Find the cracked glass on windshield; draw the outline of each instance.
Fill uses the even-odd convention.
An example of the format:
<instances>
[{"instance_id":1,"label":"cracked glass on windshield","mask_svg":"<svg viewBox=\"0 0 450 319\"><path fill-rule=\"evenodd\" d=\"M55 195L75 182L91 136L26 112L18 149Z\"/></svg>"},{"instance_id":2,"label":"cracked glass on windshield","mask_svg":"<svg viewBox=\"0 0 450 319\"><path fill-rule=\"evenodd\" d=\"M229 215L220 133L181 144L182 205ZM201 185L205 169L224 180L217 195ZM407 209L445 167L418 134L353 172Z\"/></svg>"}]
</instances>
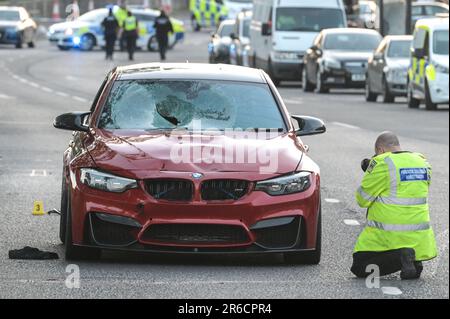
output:
<instances>
[{"instance_id":1,"label":"cracked glass on windshield","mask_svg":"<svg viewBox=\"0 0 450 319\"><path fill-rule=\"evenodd\" d=\"M160 81L137 80L133 81L119 81L115 83L100 117L98 128L111 129L132 129L147 130L170 129L184 129L191 130L201 125L201 130L250 129L286 129L285 124L277 104L268 86L264 84L223 81L209 81L205 80L187 81Z\"/></svg>"}]
</instances>

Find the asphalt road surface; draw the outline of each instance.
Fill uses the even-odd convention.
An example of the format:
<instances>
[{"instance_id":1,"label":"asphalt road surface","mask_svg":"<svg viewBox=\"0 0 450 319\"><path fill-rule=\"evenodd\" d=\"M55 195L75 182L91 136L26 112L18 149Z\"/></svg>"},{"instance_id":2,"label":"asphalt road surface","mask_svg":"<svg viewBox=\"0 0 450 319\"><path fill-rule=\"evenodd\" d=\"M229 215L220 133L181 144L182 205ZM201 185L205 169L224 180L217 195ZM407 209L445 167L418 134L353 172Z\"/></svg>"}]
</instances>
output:
<instances>
[{"instance_id":1,"label":"asphalt road surface","mask_svg":"<svg viewBox=\"0 0 450 319\"><path fill-rule=\"evenodd\" d=\"M8 259L8 250L31 246L63 254L63 249L58 238L59 216L32 216L33 201L42 199L46 210L59 206L62 154L70 138L70 133L52 129L52 122L55 116L68 111L87 110L106 73L116 65L128 64L125 53L117 53L115 62L105 62L103 52L61 52L43 41L36 48L19 50L6 46L0 47L0 298L82 298L321 298L449 298L449 257L448 253L449 203L449 116L448 105L439 111L409 110L403 100L394 104L366 103L361 91L332 91L329 95L304 94L298 84L288 84L279 89L292 113L322 117L328 125L328 134L303 139L310 145L310 155L321 165L323 180L323 260L319 266L284 266L281 256L265 257L186 257L108 253L99 261L78 263L81 278L80 288L70 289L65 286L68 264L63 258L56 261L16 261ZM439 245L440 257L426 264L422 279L415 281L401 281L398 275L382 278L379 288L368 289L364 280L355 279L349 270L353 246L365 222L365 211L356 207L353 194L361 179L360 160L373 154L373 144L378 132L392 130L398 133L405 149L425 153L434 168L430 202L432 221ZM187 35L186 41L167 54L171 62L206 62L209 31ZM150 62L159 60L156 53L137 52L137 62Z\"/></svg>"}]
</instances>

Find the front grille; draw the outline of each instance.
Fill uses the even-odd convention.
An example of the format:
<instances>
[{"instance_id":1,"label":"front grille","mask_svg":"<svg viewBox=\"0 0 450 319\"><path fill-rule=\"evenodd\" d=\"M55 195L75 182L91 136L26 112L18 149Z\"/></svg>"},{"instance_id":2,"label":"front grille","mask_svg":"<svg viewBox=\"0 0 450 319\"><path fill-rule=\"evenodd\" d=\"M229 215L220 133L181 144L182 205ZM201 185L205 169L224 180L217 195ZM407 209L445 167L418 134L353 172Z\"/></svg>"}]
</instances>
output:
<instances>
[{"instance_id":1,"label":"front grille","mask_svg":"<svg viewBox=\"0 0 450 319\"><path fill-rule=\"evenodd\" d=\"M246 195L249 189L249 182L241 180L209 180L202 183L201 188L201 195L202 199L206 201L223 200L237 200L241 198Z\"/></svg>"},{"instance_id":2,"label":"front grille","mask_svg":"<svg viewBox=\"0 0 450 319\"><path fill-rule=\"evenodd\" d=\"M175 201L181 201L186 202L192 200L193 196L194 187L192 182L185 180L147 180L145 183L146 189L149 194L156 199L160 200Z\"/></svg>"},{"instance_id":3,"label":"front grille","mask_svg":"<svg viewBox=\"0 0 450 319\"><path fill-rule=\"evenodd\" d=\"M95 242L100 245L109 246L127 246L133 244L136 240L140 228L131 226L108 222L100 219L93 212L88 216L90 216L92 236Z\"/></svg>"},{"instance_id":4,"label":"front grille","mask_svg":"<svg viewBox=\"0 0 450 319\"><path fill-rule=\"evenodd\" d=\"M202 244L243 244L249 242L249 238L247 232L241 226L208 224L156 224L150 226L144 233L141 240L154 243L169 244L185 244L189 245Z\"/></svg>"},{"instance_id":5,"label":"front grille","mask_svg":"<svg viewBox=\"0 0 450 319\"><path fill-rule=\"evenodd\" d=\"M351 73L365 73L365 72L367 68L367 61L357 61L353 62L346 62L344 63L345 67L345 69Z\"/></svg>"},{"instance_id":6,"label":"front grille","mask_svg":"<svg viewBox=\"0 0 450 319\"><path fill-rule=\"evenodd\" d=\"M298 239L299 232L301 224L301 217L295 217L291 223L279 226L257 229L251 231L256 234L256 243L265 248L276 249L284 249L291 248L297 243Z\"/></svg>"}]
</instances>

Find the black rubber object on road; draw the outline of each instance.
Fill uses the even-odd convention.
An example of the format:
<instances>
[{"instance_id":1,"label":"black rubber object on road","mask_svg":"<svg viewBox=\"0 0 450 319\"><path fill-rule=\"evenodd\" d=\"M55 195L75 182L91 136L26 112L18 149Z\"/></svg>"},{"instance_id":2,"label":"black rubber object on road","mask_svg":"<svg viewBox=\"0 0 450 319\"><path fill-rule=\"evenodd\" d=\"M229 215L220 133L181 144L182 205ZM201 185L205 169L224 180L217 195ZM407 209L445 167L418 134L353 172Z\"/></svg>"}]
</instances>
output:
<instances>
[{"instance_id":1,"label":"black rubber object on road","mask_svg":"<svg viewBox=\"0 0 450 319\"><path fill-rule=\"evenodd\" d=\"M50 260L59 259L59 255L53 252L48 252L42 251L36 248L29 247L27 246L22 249L18 250L10 250L9 253L9 259L28 260Z\"/></svg>"}]
</instances>

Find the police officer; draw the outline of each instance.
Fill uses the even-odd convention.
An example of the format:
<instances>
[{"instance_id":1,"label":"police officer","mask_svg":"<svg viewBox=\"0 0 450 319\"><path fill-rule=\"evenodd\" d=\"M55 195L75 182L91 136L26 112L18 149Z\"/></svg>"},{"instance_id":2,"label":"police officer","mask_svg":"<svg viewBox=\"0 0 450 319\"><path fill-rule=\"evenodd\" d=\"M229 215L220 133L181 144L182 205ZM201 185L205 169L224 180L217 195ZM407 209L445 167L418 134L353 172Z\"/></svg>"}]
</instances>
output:
<instances>
[{"instance_id":1,"label":"police officer","mask_svg":"<svg viewBox=\"0 0 450 319\"><path fill-rule=\"evenodd\" d=\"M125 39L124 34L123 25L125 21L128 16L128 11L126 6L126 2L123 0L124 1L120 1L118 9L116 11L115 16L118 22L121 29L120 32L120 47L121 51L124 51L125 45Z\"/></svg>"},{"instance_id":2,"label":"police officer","mask_svg":"<svg viewBox=\"0 0 450 319\"><path fill-rule=\"evenodd\" d=\"M422 262L437 257L437 250L433 231L430 225L428 198L429 187L431 180L431 167L423 155L402 150L397 136L391 132L384 132L378 138L375 144L376 155L372 158L356 195L356 200L361 207L368 208L367 226L360 235L355 248L351 271L358 277L366 277L374 271L373 266L377 266L381 276L401 271L400 275L402 279L414 279L419 278L423 269Z\"/></svg>"},{"instance_id":3,"label":"police officer","mask_svg":"<svg viewBox=\"0 0 450 319\"><path fill-rule=\"evenodd\" d=\"M119 24L117 20L113 14L113 9L111 8L110 7L108 16L103 20L102 25L102 26L104 30L104 34L106 45L105 50L106 48L106 60L111 59L109 60L113 60L113 56L115 43L117 38L117 33L119 28Z\"/></svg>"},{"instance_id":4,"label":"police officer","mask_svg":"<svg viewBox=\"0 0 450 319\"><path fill-rule=\"evenodd\" d=\"M160 59L163 61L166 60L166 52L168 47L169 37L169 33L173 33L173 27L169 17L168 16L164 10L161 10L161 14L160 15L155 21L155 25L156 35L158 43L160 55Z\"/></svg>"},{"instance_id":5,"label":"police officer","mask_svg":"<svg viewBox=\"0 0 450 319\"><path fill-rule=\"evenodd\" d=\"M136 48L136 43L138 36L138 22L136 18L131 12L132 11L128 11L127 17L124 22L123 25L124 34L124 38L126 42L129 59L130 61L134 60L134 55Z\"/></svg>"}]
</instances>

